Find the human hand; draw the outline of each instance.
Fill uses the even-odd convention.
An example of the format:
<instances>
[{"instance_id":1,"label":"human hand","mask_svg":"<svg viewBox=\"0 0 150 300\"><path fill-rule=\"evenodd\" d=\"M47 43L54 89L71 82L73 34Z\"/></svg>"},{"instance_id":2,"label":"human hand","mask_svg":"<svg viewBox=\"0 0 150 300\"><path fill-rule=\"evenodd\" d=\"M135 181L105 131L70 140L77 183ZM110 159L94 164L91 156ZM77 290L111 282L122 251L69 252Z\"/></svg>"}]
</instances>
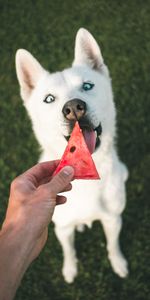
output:
<instances>
[{"instance_id":1,"label":"human hand","mask_svg":"<svg viewBox=\"0 0 150 300\"><path fill-rule=\"evenodd\" d=\"M47 227L51 220L54 211L55 205L64 203L67 199L57 193L68 191L72 188L70 182L74 174L73 168L68 166L62 169L56 176L52 177L52 175L58 164L58 161L52 161L38 164L21 175L14 180L11 185L10 196L5 219L0 232L0 299L12 300L24 274L29 265L37 256L41 251L46 241L48 232Z\"/></svg>"},{"instance_id":2,"label":"human hand","mask_svg":"<svg viewBox=\"0 0 150 300\"><path fill-rule=\"evenodd\" d=\"M38 164L21 175L14 180L11 185L9 202L5 220L2 229L7 231L7 228L17 228L16 235L16 239L20 239L20 242L24 242L27 249L28 254L28 264L40 253L47 239L48 231L47 227L51 220L54 211L55 205L62 204L66 201L66 197L57 194L63 192L69 191L72 187L70 181L72 180L74 172L72 167L66 167L60 171L61 172L52 178L52 175L58 164L58 161L53 161L51 162L46 162Z\"/></svg>"}]
</instances>

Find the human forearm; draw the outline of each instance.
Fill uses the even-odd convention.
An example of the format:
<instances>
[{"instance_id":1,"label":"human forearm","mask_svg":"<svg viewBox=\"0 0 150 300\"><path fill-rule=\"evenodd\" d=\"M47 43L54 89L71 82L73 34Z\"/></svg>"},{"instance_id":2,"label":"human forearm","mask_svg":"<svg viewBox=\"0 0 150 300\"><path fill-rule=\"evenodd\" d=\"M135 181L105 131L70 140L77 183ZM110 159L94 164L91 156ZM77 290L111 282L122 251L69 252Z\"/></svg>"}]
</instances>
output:
<instances>
[{"instance_id":1,"label":"human forearm","mask_svg":"<svg viewBox=\"0 0 150 300\"><path fill-rule=\"evenodd\" d=\"M33 246L30 236L23 229L18 226L14 225L9 225L9 226L1 230L0 235L0 292L0 300L12 300L21 281L24 274L30 263L30 254L32 250Z\"/></svg>"}]
</instances>

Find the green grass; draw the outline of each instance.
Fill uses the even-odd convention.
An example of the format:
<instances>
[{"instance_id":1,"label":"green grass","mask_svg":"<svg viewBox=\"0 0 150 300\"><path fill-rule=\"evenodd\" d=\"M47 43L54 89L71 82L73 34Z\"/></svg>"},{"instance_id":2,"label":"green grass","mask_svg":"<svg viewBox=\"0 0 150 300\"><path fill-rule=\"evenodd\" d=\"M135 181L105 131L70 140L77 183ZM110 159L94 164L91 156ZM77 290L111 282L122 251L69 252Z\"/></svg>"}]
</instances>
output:
<instances>
[{"instance_id":1,"label":"green grass","mask_svg":"<svg viewBox=\"0 0 150 300\"><path fill-rule=\"evenodd\" d=\"M16 1L0 0L0 39L1 43L0 50L0 171L0 220L2 224L7 205L10 183L13 178L37 162L39 153L39 147L32 133L30 121L23 106L19 94L19 89L16 77L14 60L16 49L25 48L32 52L40 61L44 67L51 71L60 70L70 65L73 59L73 51L75 34L80 27L84 27L91 31L101 46L104 58L110 69L112 79L115 101L118 113L118 149L121 159L127 164L130 171L130 176L127 186L127 205L123 217L124 223L121 235L121 245L129 263L130 273L128 279L122 280L113 273L106 256L105 239L102 229L98 222L94 223L92 230L86 229L84 233L76 235L76 245L79 261L79 274L73 285L67 285L64 281L61 274L62 256L61 248L53 232L53 225L50 226L48 243L41 255L32 265L27 272L18 291L16 300L85 300L117 300L147 300L150 292L148 286L148 270L150 245L148 235L148 231L150 215L148 203L150 192L150 178L149 174L150 164L150 138L148 134L150 130L150 102L149 98L150 92L150 58L149 54L150 44L150 1L120 0L98 0L90 1L58 0Z\"/></svg>"}]
</instances>

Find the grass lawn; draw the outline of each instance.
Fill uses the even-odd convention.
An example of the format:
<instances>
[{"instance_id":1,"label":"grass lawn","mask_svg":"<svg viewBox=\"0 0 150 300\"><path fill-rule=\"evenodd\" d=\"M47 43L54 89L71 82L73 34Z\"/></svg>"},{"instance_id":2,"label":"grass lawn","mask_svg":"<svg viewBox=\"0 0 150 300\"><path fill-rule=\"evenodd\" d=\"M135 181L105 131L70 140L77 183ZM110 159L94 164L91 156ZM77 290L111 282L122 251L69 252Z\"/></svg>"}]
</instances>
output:
<instances>
[{"instance_id":1,"label":"grass lawn","mask_svg":"<svg viewBox=\"0 0 150 300\"><path fill-rule=\"evenodd\" d=\"M106 63L109 67L112 79L115 101L118 113L118 149L120 157L127 165L130 171L130 177L127 184L127 205L123 215L123 229L121 233L121 243L123 251L128 260L130 273L127 279L123 280L113 273L106 255L105 240L101 225L96 221L91 231L87 227L84 233L76 233L76 245L79 261L79 275L73 284L69 285L65 283L61 275L62 257L61 248L54 234L52 223L49 229L49 237L46 247L40 256L32 265L27 272L17 293L16 300L85 300L147 300L150 293L148 285L150 242L148 235L148 229L150 221L149 201L150 193L150 137L147 132L150 132L150 56L148 55L150 47L150 0L129 0L123 1L113 0L75 0L26 0L14 1L0 0L0 133L0 223L2 223L7 205L10 183L13 178L37 162L39 154L39 148L31 129L31 124L21 101L14 63L15 53L18 48L25 48L34 54L46 69L51 71L60 70L70 65L73 59L74 38L77 30L81 27L87 28L95 37L101 46L102 52Z\"/></svg>"}]
</instances>

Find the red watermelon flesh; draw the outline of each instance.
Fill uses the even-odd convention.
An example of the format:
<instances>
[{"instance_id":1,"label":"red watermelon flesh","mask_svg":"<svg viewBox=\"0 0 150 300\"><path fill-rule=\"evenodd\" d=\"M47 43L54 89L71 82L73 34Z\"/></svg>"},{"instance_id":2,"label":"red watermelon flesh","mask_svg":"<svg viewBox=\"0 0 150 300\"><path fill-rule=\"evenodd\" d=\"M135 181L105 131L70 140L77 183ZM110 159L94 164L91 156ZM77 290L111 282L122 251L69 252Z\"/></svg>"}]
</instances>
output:
<instances>
[{"instance_id":1,"label":"red watermelon flesh","mask_svg":"<svg viewBox=\"0 0 150 300\"><path fill-rule=\"evenodd\" d=\"M74 179L100 179L99 175L96 169L94 162L90 153L91 150L92 153L95 146L95 138L93 133L83 133L87 136L85 138L88 139L87 134L88 136L89 135L90 140L90 144L92 144L91 140L93 139L93 144L89 152L88 148L81 130L79 126L78 122L76 122L67 146L60 162L54 173L55 176L64 166L69 165L73 167L75 172L74 177Z\"/></svg>"}]
</instances>

